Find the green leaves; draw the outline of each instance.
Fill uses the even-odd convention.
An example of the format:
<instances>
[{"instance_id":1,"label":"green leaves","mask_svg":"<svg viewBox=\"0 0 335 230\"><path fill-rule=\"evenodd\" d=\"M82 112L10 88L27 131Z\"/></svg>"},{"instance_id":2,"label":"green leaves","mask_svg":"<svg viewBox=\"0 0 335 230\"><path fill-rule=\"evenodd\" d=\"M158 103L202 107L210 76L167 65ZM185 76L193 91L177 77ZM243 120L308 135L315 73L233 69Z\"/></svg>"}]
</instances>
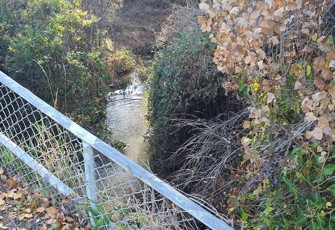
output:
<instances>
[{"instance_id":1,"label":"green leaves","mask_svg":"<svg viewBox=\"0 0 335 230\"><path fill-rule=\"evenodd\" d=\"M266 216L270 215L270 214L274 209L271 207L267 207L263 212L264 215Z\"/></svg>"},{"instance_id":2,"label":"green leaves","mask_svg":"<svg viewBox=\"0 0 335 230\"><path fill-rule=\"evenodd\" d=\"M292 195L294 195L294 198L297 199L298 195L298 190L294 183L289 179L285 176L284 175L282 179L288 187L289 190Z\"/></svg>"},{"instance_id":3,"label":"green leaves","mask_svg":"<svg viewBox=\"0 0 335 230\"><path fill-rule=\"evenodd\" d=\"M0 15L1 23L5 22L11 25L4 27L4 32L0 31L0 63L4 59L7 72L41 97L46 101L55 106L57 100L57 108L72 115L77 121L86 126L90 125L97 120L96 112L101 113L103 103L97 103L98 97L102 97L103 92L110 84L112 72L106 62L107 48L102 44L105 34L94 26L98 21L96 17L80 8L80 1L60 0L18 1L8 1L0 0L0 11L7 11Z\"/></svg>"},{"instance_id":4,"label":"green leaves","mask_svg":"<svg viewBox=\"0 0 335 230\"><path fill-rule=\"evenodd\" d=\"M314 33L311 37L312 41L316 42L318 38L318 34L316 33Z\"/></svg>"},{"instance_id":5,"label":"green leaves","mask_svg":"<svg viewBox=\"0 0 335 230\"><path fill-rule=\"evenodd\" d=\"M335 184L332 184L328 189L335 197Z\"/></svg>"},{"instance_id":6,"label":"green leaves","mask_svg":"<svg viewBox=\"0 0 335 230\"><path fill-rule=\"evenodd\" d=\"M327 164L327 166L326 164L322 170L322 173L324 176L328 176L333 174L335 170L335 165L333 164Z\"/></svg>"},{"instance_id":7,"label":"green leaves","mask_svg":"<svg viewBox=\"0 0 335 230\"><path fill-rule=\"evenodd\" d=\"M311 75L312 71L312 69L310 65L307 65L306 68L306 76L309 77Z\"/></svg>"},{"instance_id":8,"label":"green leaves","mask_svg":"<svg viewBox=\"0 0 335 230\"><path fill-rule=\"evenodd\" d=\"M328 38L327 43L328 44L332 46L334 45L334 40L332 35L331 34Z\"/></svg>"},{"instance_id":9,"label":"green leaves","mask_svg":"<svg viewBox=\"0 0 335 230\"><path fill-rule=\"evenodd\" d=\"M91 213L95 223L95 226L91 229L94 230L102 229L106 229L108 228L111 221L107 214L105 212L103 207L95 204L96 208L91 207L93 206L85 205L77 205L76 208L84 210L90 213Z\"/></svg>"}]
</instances>

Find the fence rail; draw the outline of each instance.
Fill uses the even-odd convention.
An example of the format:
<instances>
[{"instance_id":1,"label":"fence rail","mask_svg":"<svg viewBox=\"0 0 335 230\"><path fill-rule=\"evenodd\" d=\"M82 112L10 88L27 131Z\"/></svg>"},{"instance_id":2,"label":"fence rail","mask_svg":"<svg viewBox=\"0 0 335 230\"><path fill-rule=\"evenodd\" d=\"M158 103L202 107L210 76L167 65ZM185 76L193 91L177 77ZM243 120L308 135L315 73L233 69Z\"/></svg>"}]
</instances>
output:
<instances>
[{"instance_id":1,"label":"fence rail","mask_svg":"<svg viewBox=\"0 0 335 230\"><path fill-rule=\"evenodd\" d=\"M228 230L233 229L222 220L209 212L183 195L154 175L130 160L118 151L96 137L50 106L6 75L0 71L0 166L25 185L44 193L57 205L64 197L71 201L65 211L71 213L83 212L77 207L83 207L90 211L82 215L80 222L86 224L98 225L103 229L204 229L204 225L211 229Z\"/></svg>"}]
</instances>

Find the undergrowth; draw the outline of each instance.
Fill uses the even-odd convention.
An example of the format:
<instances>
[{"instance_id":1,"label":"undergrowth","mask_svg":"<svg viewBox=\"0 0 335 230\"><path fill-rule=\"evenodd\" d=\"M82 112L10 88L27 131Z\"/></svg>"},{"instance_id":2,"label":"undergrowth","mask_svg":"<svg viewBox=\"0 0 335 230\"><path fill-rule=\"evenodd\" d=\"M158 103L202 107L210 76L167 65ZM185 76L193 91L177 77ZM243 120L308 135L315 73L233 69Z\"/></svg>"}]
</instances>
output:
<instances>
[{"instance_id":1,"label":"undergrowth","mask_svg":"<svg viewBox=\"0 0 335 230\"><path fill-rule=\"evenodd\" d=\"M181 143L185 141L183 131L178 133L173 133L175 129L172 125L174 122L170 119L175 117L178 113L181 118L185 114L197 111L199 114L207 110L211 110L211 103L216 105L215 101L225 100L225 96L221 88L224 76L216 71L215 67L211 61L210 53L214 51L215 45L211 44L206 36L201 33L199 29L189 33L180 33L176 39L175 43L161 47L156 55L152 76L148 80L150 89L149 92L149 117L152 129L151 143L155 150L156 169L163 175L167 175L174 171L177 166L167 163L168 159Z\"/></svg>"},{"instance_id":2,"label":"undergrowth","mask_svg":"<svg viewBox=\"0 0 335 230\"><path fill-rule=\"evenodd\" d=\"M275 1L230 1L202 1L199 6L205 14L198 18L202 31L211 33L211 41L218 45L213 58L219 70L228 75L225 89L236 93L239 99L249 106L249 117L243 122L244 134L240 140L243 150L243 156L240 163L232 172L239 179L227 189L227 211L231 220L239 227L249 229L335 229L334 209L335 147L335 119L334 115L335 91L335 47L333 35L333 16L334 4L330 1L293 1L289 0Z\"/></svg>"}]
</instances>

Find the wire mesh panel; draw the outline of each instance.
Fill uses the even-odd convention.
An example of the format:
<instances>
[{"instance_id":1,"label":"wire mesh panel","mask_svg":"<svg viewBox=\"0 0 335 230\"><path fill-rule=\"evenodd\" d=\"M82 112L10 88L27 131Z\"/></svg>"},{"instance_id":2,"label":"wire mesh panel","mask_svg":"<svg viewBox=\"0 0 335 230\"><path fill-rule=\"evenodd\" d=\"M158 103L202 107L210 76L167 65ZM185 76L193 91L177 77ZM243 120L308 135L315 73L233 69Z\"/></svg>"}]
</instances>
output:
<instances>
[{"instance_id":1,"label":"wire mesh panel","mask_svg":"<svg viewBox=\"0 0 335 230\"><path fill-rule=\"evenodd\" d=\"M89 223L102 229L203 229L205 225L214 229L231 229L227 224L194 203L176 191L171 187L118 152L46 104L7 76L0 72L0 114L0 167L6 170L7 174L13 177L24 186L42 194L51 200L55 206L62 208L63 212L75 214L83 228ZM36 223L31 229L37 228L41 224Z\"/></svg>"},{"instance_id":2,"label":"wire mesh panel","mask_svg":"<svg viewBox=\"0 0 335 230\"><path fill-rule=\"evenodd\" d=\"M3 151L0 156L1 162L9 173L15 173L18 180L23 182L28 185L39 184L53 175L70 187L79 187L83 183L82 150L80 141L66 130L26 101L3 85L0 85L0 130L1 132L0 136L2 143L9 151ZM34 169L39 165L44 168L37 177ZM50 174L45 173L50 172Z\"/></svg>"}]
</instances>

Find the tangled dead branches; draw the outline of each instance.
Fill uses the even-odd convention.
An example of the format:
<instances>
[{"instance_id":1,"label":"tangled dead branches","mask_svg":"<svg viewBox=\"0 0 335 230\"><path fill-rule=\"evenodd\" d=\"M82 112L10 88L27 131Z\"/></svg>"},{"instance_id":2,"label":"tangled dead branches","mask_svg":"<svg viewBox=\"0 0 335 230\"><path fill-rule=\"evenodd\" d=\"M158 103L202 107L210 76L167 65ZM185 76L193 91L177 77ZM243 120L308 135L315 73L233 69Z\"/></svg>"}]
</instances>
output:
<instances>
[{"instance_id":1,"label":"tangled dead branches","mask_svg":"<svg viewBox=\"0 0 335 230\"><path fill-rule=\"evenodd\" d=\"M311 127L311 123L302 122L288 127L274 127L277 132L273 134L269 145L256 147L261 152L272 153L262 156L256 156L257 162L241 166L241 162L246 159L242 156L244 148L241 143L241 137L246 135L246 129L243 128L243 121L247 118L249 113L246 108L238 113L222 114L210 120L200 119L194 116L191 118L178 119L178 126L179 130L186 129L192 134L188 140L171 156L170 161L177 165L182 165L180 169L171 175L171 181L180 189L187 193L199 198L206 207L215 208L219 210L224 210L229 193L237 186L240 188L238 194L245 194L255 189L263 180L268 179L275 185L279 182L277 176L278 169L282 168L283 159L287 159L286 155L293 144L299 145L299 140L303 132ZM240 170L250 173L247 180L239 181ZM252 174L253 170L248 167L256 164L259 169L257 174ZM290 162L283 163L289 165Z\"/></svg>"},{"instance_id":2,"label":"tangled dead branches","mask_svg":"<svg viewBox=\"0 0 335 230\"><path fill-rule=\"evenodd\" d=\"M236 114L229 113L220 115L210 120L199 119L195 117L192 119L186 119L178 120L178 125L179 129L187 127L192 134L190 138L172 155L170 160L178 164L182 163L182 167L172 175L172 181L181 189L188 192L202 195L206 195L207 199L212 199L229 187L233 180L230 181L231 169L240 163L242 148L240 140L243 129L242 125L248 114L248 110L243 110Z\"/></svg>"}]
</instances>

